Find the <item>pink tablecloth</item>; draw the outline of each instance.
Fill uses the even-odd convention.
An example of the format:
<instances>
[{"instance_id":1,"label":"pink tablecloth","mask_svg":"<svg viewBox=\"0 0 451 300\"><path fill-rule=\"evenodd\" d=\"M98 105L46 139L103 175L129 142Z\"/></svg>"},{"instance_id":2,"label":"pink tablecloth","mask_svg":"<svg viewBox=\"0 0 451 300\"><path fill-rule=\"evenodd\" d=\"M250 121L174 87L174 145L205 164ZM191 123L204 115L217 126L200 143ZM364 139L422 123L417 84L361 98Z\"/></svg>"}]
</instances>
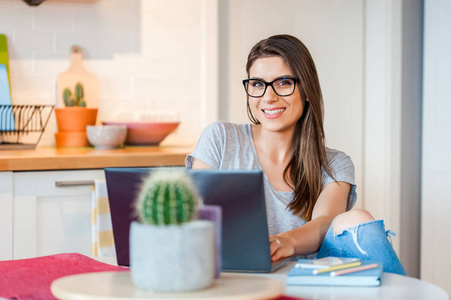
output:
<instances>
[{"instance_id":1,"label":"pink tablecloth","mask_svg":"<svg viewBox=\"0 0 451 300\"><path fill-rule=\"evenodd\" d=\"M0 297L9 299L30 300L46 300L57 299L51 294L50 287L52 281L58 278L69 275L84 273L108 271L118 271L129 270L125 268L102 263L83 255L75 253L67 253L40 257L28 259L0 261Z\"/></svg>"},{"instance_id":2,"label":"pink tablecloth","mask_svg":"<svg viewBox=\"0 0 451 300\"><path fill-rule=\"evenodd\" d=\"M53 280L64 276L85 273L109 271L119 271L130 270L127 268L110 265L98 261L83 255L75 253L67 253L40 257L28 259L0 261L0 297L9 299L28 300L48 300L57 299L51 294L50 287ZM273 300L303 300L300 298L294 298L286 296L282 296Z\"/></svg>"}]
</instances>

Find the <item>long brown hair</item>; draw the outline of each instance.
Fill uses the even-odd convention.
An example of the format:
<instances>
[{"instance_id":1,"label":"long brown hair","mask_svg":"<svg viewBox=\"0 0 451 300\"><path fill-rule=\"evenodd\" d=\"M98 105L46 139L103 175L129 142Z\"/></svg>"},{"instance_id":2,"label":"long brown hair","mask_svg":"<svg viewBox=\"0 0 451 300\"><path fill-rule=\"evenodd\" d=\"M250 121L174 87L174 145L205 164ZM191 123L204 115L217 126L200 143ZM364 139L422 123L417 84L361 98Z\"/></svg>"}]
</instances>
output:
<instances>
[{"instance_id":1,"label":"long brown hair","mask_svg":"<svg viewBox=\"0 0 451 300\"><path fill-rule=\"evenodd\" d=\"M333 178L326 153L324 128L323 127L324 110L322 94L316 69L314 62L306 46L298 39L289 35L275 35L261 41L256 44L249 53L246 69L248 76L250 68L258 58L276 56L281 57L299 80L298 87L301 93L302 100L305 104L303 114L296 125L291 144L291 150L292 156L283 173L285 182L293 188L294 196L288 207L294 214L298 214L307 221L311 220L314 206L322 189L322 168ZM248 96L247 107L248 118L255 124L261 124L252 114Z\"/></svg>"}]
</instances>

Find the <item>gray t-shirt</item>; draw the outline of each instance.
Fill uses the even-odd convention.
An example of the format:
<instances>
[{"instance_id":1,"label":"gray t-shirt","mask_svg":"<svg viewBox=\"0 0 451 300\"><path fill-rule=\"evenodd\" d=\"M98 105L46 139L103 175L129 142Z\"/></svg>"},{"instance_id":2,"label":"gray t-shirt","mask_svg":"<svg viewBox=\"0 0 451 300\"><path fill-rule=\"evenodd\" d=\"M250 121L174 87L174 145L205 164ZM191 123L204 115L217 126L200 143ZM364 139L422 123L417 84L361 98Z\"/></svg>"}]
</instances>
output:
<instances>
[{"instance_id":1,"label":"gray t-shirt","mask_svg":"<svg viewBox=\"0 0 451 300\"><path fill-rule=\"evenodd\" d=\"M208 165L213 169L244 169L251 170L256 169L263 170L259 162L253 141L250 124L236 124L225 122L215 122L206 127L203 131L196 147L194 151L186 157L185 163L187 168L191 168L194 158L200 160ZM273 235L296 228L305 224L307 222L298 215L294 215L286 208L294 197L294 192L286 192L276 191L264 173L264 182L269 233ZM355 203L356 199L356 191L354 170L354 166L349 156L342 152L332 149L326 148L327 154L331 168L336 180L351 184L351 189L348 199L347 210L351 209ZM335 181L323 170L322 173L322 186Z\"/></svg>"}]
</instances>

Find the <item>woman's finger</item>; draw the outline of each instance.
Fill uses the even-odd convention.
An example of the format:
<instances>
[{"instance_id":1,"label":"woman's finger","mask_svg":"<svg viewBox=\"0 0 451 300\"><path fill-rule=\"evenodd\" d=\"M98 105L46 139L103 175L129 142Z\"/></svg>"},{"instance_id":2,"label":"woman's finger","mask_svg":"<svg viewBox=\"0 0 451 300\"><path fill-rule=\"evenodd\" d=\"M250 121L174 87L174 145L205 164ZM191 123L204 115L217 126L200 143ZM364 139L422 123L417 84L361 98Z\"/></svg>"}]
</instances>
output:
<instances>
[{"instance_id":1,"label":"woman's finger","mask_svg":"<svg viewBox=\"0 0 451 300\"><path fill-rule=\"evenodd\" d=\"M269 237L270 245L270 254L273 255L280 247L280 241L277 237L277 236L270 235Z\"/></svg>"}]
</instances>

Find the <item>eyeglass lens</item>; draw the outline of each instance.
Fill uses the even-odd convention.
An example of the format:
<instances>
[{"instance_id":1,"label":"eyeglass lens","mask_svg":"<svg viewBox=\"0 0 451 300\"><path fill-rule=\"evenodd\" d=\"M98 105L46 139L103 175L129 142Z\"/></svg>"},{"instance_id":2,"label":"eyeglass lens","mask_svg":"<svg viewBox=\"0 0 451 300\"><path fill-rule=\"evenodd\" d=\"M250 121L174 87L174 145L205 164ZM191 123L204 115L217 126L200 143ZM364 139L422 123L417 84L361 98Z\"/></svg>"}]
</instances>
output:
<instances>
[{"instance_id":1,"label":"eyeglass lens","mask_svg":"<svg viewBox=\"0 0 451 300\"><path fill-rule=\"evenodd\" d=\"M271 83L267 83L261 80L251 79L247 82L246 86L246 90L249 95L255 97L259 97L263 96L267 88L267 86L271 85L277 95L282 96L286 96L290 95L294 92L295 86L295 81L290 78L283 78L274 81Z\"/></svg>"}]
</instances>

